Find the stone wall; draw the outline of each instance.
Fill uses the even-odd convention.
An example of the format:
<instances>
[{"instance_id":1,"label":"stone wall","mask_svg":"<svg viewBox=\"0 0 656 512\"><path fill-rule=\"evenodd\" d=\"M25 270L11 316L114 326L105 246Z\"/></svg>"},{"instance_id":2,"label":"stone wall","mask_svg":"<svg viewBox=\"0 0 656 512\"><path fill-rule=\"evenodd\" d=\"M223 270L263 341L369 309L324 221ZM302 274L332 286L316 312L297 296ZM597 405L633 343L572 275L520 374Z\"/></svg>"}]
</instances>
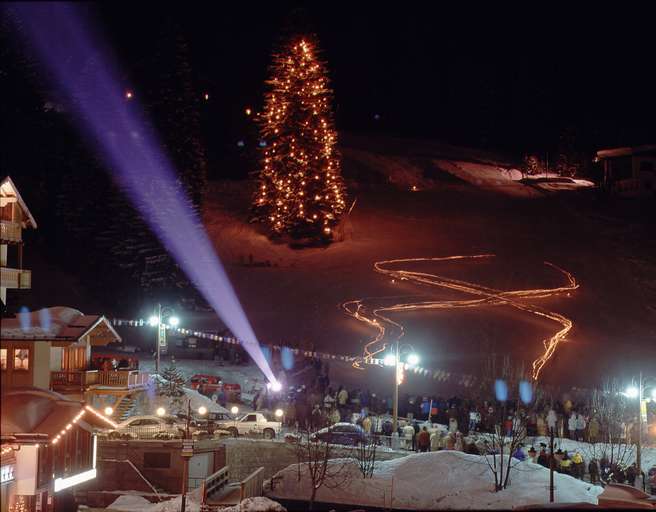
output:
<instances>
[{"instance_id":1,"label":"stone wall","mask_svg":"<svg viewBox=\"0 0 656 512\"><path fill-rule=\"evenodd\" d=\"M229 467L229 477L231 481L241 480L260 467L264 467L264 478L268 479L276 473L290 465L299 462L293 445L279 440L271 440L230 438L223 441L226 451L226 463ZM376 451L376 460L389 460L406 456L409 452L380 451ZM346 447L334 449L334 458L355 456L355 450Z\"/></svg>"}]
</instances>

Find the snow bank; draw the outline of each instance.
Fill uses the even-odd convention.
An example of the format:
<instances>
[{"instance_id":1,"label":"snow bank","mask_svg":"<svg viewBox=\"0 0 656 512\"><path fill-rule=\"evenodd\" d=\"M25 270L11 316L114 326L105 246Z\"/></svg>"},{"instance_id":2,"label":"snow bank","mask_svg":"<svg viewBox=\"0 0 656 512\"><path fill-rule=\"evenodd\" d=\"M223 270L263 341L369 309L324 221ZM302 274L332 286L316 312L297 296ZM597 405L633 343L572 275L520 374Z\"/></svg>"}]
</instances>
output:
<instances>
[{"instance_id":1,"label":"snow bank","mask_svg":"<svg viewBox=\"0 0 656 512\"><path fill-rule=\"evenodd\" d=\"M130 495L123 495L118 498L107 508L123 512L178 512L181 508L181 496L178 496L174 499L157 503L152 503L140 496ZM185 508L187 512L200 512L200 504L201 498L200 489L197 489L187 494L186 504Z\"/></svg>"},{"instance_id":2,"label":"snow bank","mask_svg":"<svg viewBox=\"0 0 656 512\"><path fill-rule=\"evenodd\" d=\"M286 509L279 503L265 497L256 497L252 498L245 498L240 504L233 506L221 509L221 512L286 512Z\"/></svg>"},{"instance_id":3,"label":"snow bank","mask_svg":"<svg viewBox=\"0 0 656 512\"><path fill-rule=\"evenodd\" d=\"M413 454L403 458L376 463L373 478L363 479L355 461L351 459L338 459L330 462L333 466L344 465L342 474L317 491L316 501L363 506L420 510L467 509L506 509L520 506L549 503L549 471L541 466L528 462L518 462L510 474L511 484L508 489L493 493L493 475L484 457L453 451L440 451L428 453ZM604 489L558 473L554 475L555 481L555 501L561 503L586 503L597 504L597 497ZM306 500L310 495L310 480L305 470L299 483L297 465L295 464L274 475L274 488L268 494L274 498L296 500Z\"/></svg>"}]
</instances>

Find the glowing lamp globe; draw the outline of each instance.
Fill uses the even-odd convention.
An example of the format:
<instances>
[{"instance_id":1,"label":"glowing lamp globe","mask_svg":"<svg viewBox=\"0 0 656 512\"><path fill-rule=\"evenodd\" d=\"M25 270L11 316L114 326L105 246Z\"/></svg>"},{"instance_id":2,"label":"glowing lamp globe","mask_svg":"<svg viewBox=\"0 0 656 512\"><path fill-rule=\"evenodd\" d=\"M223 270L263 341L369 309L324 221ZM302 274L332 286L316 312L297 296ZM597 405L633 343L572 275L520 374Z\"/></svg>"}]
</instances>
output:
<instances>
[{"instance_id":1,"label":"glowing lamp globe","mask_svg":"<svg viewBox=\"0 0 656 512\"><path fill-rule=\"evenodd\" d=\"M148 321L149 325L155 327L153 326L157 326L159 324L159 320L157 316L151 316Z\"/></svg>"},{"instance_id":2,"label":"glowing lamp globe","mask_svg":"<svg viewBox=\"0 0 656 512\"><path fill-rule=\"evenodd\" d=\"M167 413L166 412L165 408L161 407L160 407L156 410L156 414L159 416L163 416Z\"/></svg>"},{"instance_id":3,"label":"glowing lamp globe","mask_svg":"<svg viewBox=\"0 0 656 512\"><path fill-rule=\"evenodd\" d=\"M202 406L198 408L198 413L201 415L205 415L207 412L207 408L203 406Z\"/></svg>"},{"instance_id":4,"label":"glowing lamp globe","mask_svg":"<svg viewBox=\"0 0 656 512\"><path fill-rule=\"evenodd\" d=\"M277 392L281 391L282 387L282 386L279 382L275 381L277 382L269 383L271 384L270 389L275 392Z\"/></svg>"},{"instance_id":5,"label":"glowing lamp globe","mask_svg":"<svg viewBox=\"0 0 656 512\"><path fill-rule=\"evenodd\" d=\"M235 415L237 414L239 410L237 406L233 406L231 409L231 413Z\"/></svg>"},{"instance_id":6,"label":"glowing lamp globe","mask_svg":"<svg viewBox=\"0 0 656 512\"><path fill-rule=\"evenodd\" d=\"M639 395L639 391L637 387L633 386L632 386L628 388L627 387L626 393L625 393L628 398L637 398Z\"/></svg>"},{"instance_id":7,"label":"glowing lamp globe","mask_svg":"<svg viewBox=\"0 0 656 512\"><path fill-rule=\"evenodd\" d=\"M169 318L169 325L173 327L174 327L178 326L180 321L178 317L174 316L173 316Z\"/></svg>"},{"instance_id":8,"label":"glowing lamp globe","mask_svg":"<svg viewBox=\"0 0 656 512\"><path fill-rule=\"evenodd\" d=\"M113 408L111 407L106 407L104 410L104 414L107 416L111 416L113 413Z\"/></svg>"},{"instance_id":9,"label":"glowing lamp globe","mask_svg":"<svg viewBox=\"0 0 656 512\"><path fill-rule=\"evenodd\" d=\"M275 414L276 417L279 418L283 416L283 410L281 409L276 409Z\"/></svg>"},{"instance_id":10,"label":"glowing lamp globe","mask_svg":"<svg viewBox=\"0 0 656 512\"><path fill-rule=\"evenodd\" d=\"M409 354L407 358L407 362L410 366L414 366L418 364L419 364L420 359L418 355L413 353L411 354Z\"/></svg>"}]
</instances>

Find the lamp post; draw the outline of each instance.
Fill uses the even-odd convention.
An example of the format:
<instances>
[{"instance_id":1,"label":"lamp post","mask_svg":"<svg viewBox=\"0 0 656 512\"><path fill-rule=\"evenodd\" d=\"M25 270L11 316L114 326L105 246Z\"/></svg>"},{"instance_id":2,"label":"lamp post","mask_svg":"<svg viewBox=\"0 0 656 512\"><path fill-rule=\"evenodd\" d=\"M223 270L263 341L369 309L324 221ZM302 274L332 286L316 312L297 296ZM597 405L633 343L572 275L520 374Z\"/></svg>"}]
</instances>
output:
<instances>
[{"instance_id":1,"label":"lamp post","mask_svg":"<svg viewBox=\"0 0 656 512\"><path fill-rule=\"evenodd\" d=\"M638 387L630 386L624 394L629 398L637 398L638 406L638 432L636 442L636 462L638 473L638 477L641 481L644 489L644 481L642 469L642 442L643 420L642 410L643 406L643 401L645 401L644 395L645 385L642 372L639 372ZM652 388L652 395L654 395L656 400L656 392Z\"/></svg>"},{"instance_id":2,"label":"lamp post","mask_svg":"<svg viewBox=\"0 0 656 512\"><path fill-rule=\"evenodd\" d=\"M162 307L161 303L158 303L154 315L149 318L149 325L158 327L157 334L156 368L156 374L160 374L160 366L161 348L166 346L166 324L162 321L163 317L167 315L167 311L170 312L167 317L171 317L169 321L172 326L177 326L179 322L179 319L173 315L173 309L166 307Z\"/></svg>"},{"instance_id":3,"label":"lamp post","mask_svg":"<svg viewBox=\"0 0 656 512\"><path fill-rule=\"evenodd\" d=\"M393 411L392 426L392 433L397 432L398 424L398 401L399 385L403 375L404 367L406 363L401 360L401 347L397 339L395 346L395 352L387 355L384 359L384 364L387 366L395 366L394 376ZM408 366L413 366L419 364L419 357L414 353L410 353L407 358L407 362Z\"/></svg>"}]
</instances>

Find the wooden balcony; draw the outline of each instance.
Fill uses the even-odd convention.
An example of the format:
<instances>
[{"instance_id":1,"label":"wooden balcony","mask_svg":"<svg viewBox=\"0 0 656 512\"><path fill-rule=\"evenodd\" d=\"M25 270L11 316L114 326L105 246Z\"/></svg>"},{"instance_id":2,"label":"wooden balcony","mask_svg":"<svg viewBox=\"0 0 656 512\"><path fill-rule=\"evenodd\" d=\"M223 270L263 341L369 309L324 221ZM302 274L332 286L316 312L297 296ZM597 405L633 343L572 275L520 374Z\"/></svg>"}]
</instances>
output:
<instances>
[{"instance_id":1,"label":"wooden balcony","mask_svg":"<svg viewBox=\"0 0 656 512\"><path fill-rule=\"evenodd\" d=\"M51 372L51 390L60 392L86 390L93 388L104 387L120 389L132 389L144 387L147 385L150 379L150 374L136 370L98 371L99 370L80 370L76 371L55 371Z\"/></svg>"},{"instance_id":2,"label":"wooden balcony","mask_svg":"<svg viewBox=\"0 0 656 512\"><path fill-rule=\"evenodd\" d=\"M31 270L24 270L2 267L0 270L0 278L1 286L10 289L31 289Z\"/></svg>"},{"instance_id":3,"label":"wooden balcony","mask_svg":"<svg viewBox=\"0 0 656 512\"><path fill-rule=\"evenodd\" d=\"M22 240L22 227L19 223L8 221L2 220L0 223L0 240L4 243L20 243Z\"/></svg>"}]
</instances>

